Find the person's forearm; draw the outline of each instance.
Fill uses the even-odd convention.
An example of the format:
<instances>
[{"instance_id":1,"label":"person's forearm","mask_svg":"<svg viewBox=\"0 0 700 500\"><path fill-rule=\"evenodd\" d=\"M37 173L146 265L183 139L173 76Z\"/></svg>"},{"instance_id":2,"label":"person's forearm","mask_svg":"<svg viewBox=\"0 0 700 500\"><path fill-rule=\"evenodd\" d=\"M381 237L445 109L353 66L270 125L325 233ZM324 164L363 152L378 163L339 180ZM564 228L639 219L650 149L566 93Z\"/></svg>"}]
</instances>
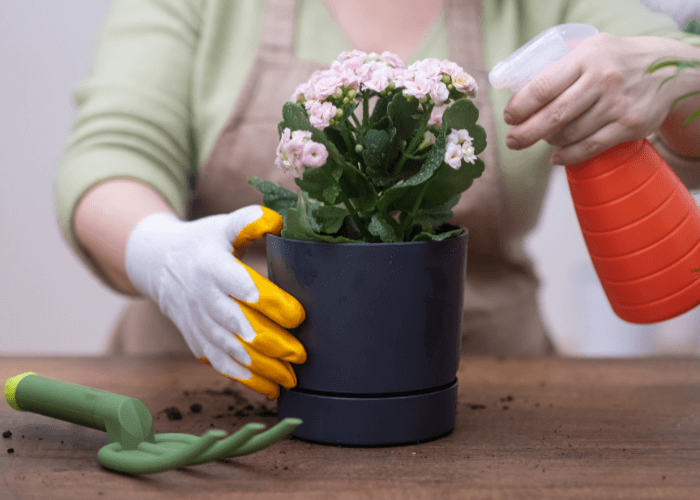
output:
<instances>
[{"instance_id":1,"label":"person's forearm","mask_svg":"<svg viewBox=\"0 0 700 500\"><path fill-rule=\"evenodd\" d=\"M672 109L658 131L661 140L671 149L682 156L695 159L700 159L700 117L684 127L683 122L694 112L700 109L700 93L679 101ZM692 92L700 91L700 70L691 68L684 68L676 79L681 86L681 96ZM685 60L700 60L700 48L689 46L687 51L679 57ZM675 73L676 68L672 67L672 72L671 74ZM665 84L669 85L671 81Z\"/></svg>"},{"instance_id":2,"label":"person's forearm","mask_svg":"<svg viewBox=\"0 0 700 500\"><path fill-rule=\"evenodd\" d=\"M139 222L148 215L159 212L175 213L156 191L139 182L125 179L115 179L100 184L90 190L80 202L77 208L74 221L75 235L78 242L115 288L123 293L131 295L140 295L129 280L125 266L125 250L130 234Z\"/></svg>"}]
</instances>

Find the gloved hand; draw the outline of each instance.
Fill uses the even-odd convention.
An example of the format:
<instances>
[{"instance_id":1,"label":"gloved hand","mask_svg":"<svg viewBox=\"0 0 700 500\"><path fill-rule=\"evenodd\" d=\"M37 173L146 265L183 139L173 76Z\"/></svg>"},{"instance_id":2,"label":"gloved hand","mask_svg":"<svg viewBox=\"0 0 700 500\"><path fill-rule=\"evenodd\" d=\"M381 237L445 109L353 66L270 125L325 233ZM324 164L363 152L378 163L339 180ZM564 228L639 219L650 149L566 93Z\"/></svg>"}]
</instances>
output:
<instances>
[{"instance_id":1,"label":"gloved hand","mask_svg":"<svg viewBox=\"0 0 700 500\"><path fill-rule=\"evenodd\" d=\"M297 300L233 256L232 250L241 251L251 242L266 233L279 234L282 227L282 216L264 207L253 205L225 214L212 216L185 223L172 214L159 213L148 216L139 223L130 235L126 249L126 271L133 285L143 294L154 300L179 329L193 354L223 374L272 399L279 396L279 383L287 388L295 387L297 380L290 363L306 362L306 353L300 342L284 328L297 327L305 318L305 312Z\"/></svg>"}]
</instances>

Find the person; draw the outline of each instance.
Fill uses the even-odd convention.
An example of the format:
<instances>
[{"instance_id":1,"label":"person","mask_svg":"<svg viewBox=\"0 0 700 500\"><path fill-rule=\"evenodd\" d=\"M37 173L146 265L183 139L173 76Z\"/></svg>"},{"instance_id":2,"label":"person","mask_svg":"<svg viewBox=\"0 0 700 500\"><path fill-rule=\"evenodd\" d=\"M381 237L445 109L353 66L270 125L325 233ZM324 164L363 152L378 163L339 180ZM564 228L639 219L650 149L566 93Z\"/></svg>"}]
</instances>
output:
<instances>
[{"instance_id":1,"label":"person","mask_svg":"<svg viewBox=\"0 0 700 500\"><path fill-rule=\"evenodd\" d=\"M647 137L688 187L700 187L700 157L697 122L683 128L682 122L699 104L697 95L671 106L675 99L697 89L690 69L658 88L672 67L647 76L643 70L660 57L700 59L700 37L681 33L669 17L649 12L635 0L406 0L398 3L386 0L210 0L115 0L89 76L76 91L77 118L56 181L57 217L68 244L99 280L119 293L133 297L117 323L106 350L108 354L193 353L219 371L274 399L279 385L293 386L296 381L291 363L304 362L305 350L285 331L304 319L300 305L266 280L263 233L279 231L280 221L261 208L261 194L245 181L252 174L294 189L294 181L273 166L282 105L314 70L327 68L343 51L394 52L406 63L430 57L453 60L477 79L476 102L489 141L481 156L487 168L455 207L453 223L471 228L463 320L464 353L556 354L556 349L540 317L537 298L539 280L521 242L537 221L552 166L577 163L619 143ZM590 23L601 31L515 94L488 89L487 71L547 27L570 22Z\"/></svg>"}]
</instances>

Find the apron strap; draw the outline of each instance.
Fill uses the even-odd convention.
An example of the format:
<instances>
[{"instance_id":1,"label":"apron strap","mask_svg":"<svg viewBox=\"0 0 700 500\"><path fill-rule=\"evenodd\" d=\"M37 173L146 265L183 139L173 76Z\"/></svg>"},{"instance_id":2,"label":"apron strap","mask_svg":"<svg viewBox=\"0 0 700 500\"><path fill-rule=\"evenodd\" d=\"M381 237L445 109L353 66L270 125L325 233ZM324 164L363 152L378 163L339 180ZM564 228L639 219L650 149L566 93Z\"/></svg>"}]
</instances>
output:
<instances>
[{"instance_id":1,"label":"apron strap","mask_svg":"<svg viewBox=\"0 0 700 500\"><path fill-rule=\"evenodd\" d=\"M294 34L296 14L296 0L265 0L265 6L261 36L259 45L261 49L273 52L294 53Z\"/></svg>"},{"instance_id":2,"label":"apron strap","mask_svg":"<svg viewBox=\"0 0 700 500\"><path fill-rule=\"evenodd\" d=\"M505 253L505 209L504 189L500 175L500 165L496 146L498 139L496 131L494 114L489 95L488 72L485 67L483 52L483 42L481 25L482 15L482 0L445 0L444 15L449 44L450 59L464 68L476 81L478 89L476 97L472 99L479 111L478 123L485 129L487 136L487 147L480 155L485 165L485 169L480 178L475 179L474 184L462 195L462 199L454 210L456 222L466 225L470 228L469 241L470 253L476 252L496 256Z\"/></svg>"}]
</instances>

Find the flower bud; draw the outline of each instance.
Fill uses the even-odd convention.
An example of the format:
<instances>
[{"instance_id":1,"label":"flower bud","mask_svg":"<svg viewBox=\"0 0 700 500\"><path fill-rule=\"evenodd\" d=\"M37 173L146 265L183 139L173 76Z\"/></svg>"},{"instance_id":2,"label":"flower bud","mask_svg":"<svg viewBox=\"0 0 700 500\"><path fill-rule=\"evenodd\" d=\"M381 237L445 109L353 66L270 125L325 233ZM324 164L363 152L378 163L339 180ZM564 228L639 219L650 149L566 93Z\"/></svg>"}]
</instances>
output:
<instances>
[{"instance_id":1,"label":"flower bud","mask_svg":"<svg viewBox=\"0 0 700 500\"><path fill-rule=\"evenodd\" d=\"M342 101L343 104L346 105L350 103L350 99L348 97L344 97Z\"/></svg>"},{"instance_id":2,"label":"flower bud","mask_svg":"<svg viewBox=\"0 0 700 500\"><path fill-rule=\"evenodd\" d=\"M343 114L343 112L341 108L338 108L335 115L336 118L342 118Z\"/></svg>"},{"instance_id":3,"label":"flower bud","mask_svg":"<svg viewBox=\"0 0 700 500\"><path fill-rule=\"evenodd\" d=\"M363 148L363 146L359 144L358 143L355 147L355 152L360 153L362 152Z\"/></svg>"},{"instance_id":4,"label":"flower bud","mask_svg":"<svg viewBox=\"0 0 700 500\"><path fill-rule=\"evenodd\" d=\"M450 91L454 90L455 88L453 84L452 83L448 83L450 84L447 84L447 89Z\"/></svg>"},{"instance_id":5,"label":"flower bud","mask_svg":"<svg viewBox=\"0 0 700 500\"><path fill-rule=\"evenodd\" d=\"M355 98L357 93L355 90L355 89L350 88L347 92L346 94L349 99L351 100Z\"/></svg>"},{"instance_id":6,"label":"flower bud","mask_svg":"<svg viewBox=\"0 0 700 500\"><path fill-rule=\"evenodd\" d=\"M419 99L419 102L423 104L427 102L428 101L428 97L424 97Z\"/></svg>"},{"instance_id":7,"label":"flower bud","mask_svg":"<svg viewBox=\"0 0 700 500\"><path fill-rule=\"evenodd\" d=\"M451 84L451 79L450 75L446 74L443 74L442 78L442 82L446 84L447 85Z\"/></svg>"},{"instance_id":8,"label":"flower bud","mask_svg":"<svg viewBox=\"0 0 700 500\"><path fill-rule=\"evenodd\" d=\"M388 87L386 87L390 90L393 90L395 87L395 83L393 81L389 81Z\"/></svg>"}]
</instances>

